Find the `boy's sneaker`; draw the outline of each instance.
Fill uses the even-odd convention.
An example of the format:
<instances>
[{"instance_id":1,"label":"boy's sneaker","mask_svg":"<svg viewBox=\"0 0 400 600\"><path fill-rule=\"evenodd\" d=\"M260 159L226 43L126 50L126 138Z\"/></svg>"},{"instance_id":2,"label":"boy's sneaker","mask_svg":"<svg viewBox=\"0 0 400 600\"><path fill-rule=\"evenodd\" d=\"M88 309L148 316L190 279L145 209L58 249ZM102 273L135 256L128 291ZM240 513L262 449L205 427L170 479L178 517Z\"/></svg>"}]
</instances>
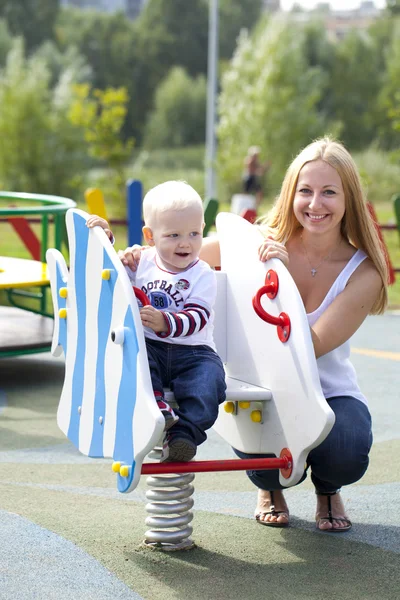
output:
<instances>
[{"instance_id":1,"label":"boy's sneaker","mask_svg":"<svg viewBox=\"0 0 400 600\"><path fill-rule=\"evenodd\" d=\"M180 419L173 410L170 405L163 400L157 400L157 404L164 417L165 421L164 431L168 430Z\"/></svg>"},{"instance_id":2,"label":"boy's sneaker","mask_svg":"<svg viewBox=\"0 0 400 600\"><path fill-rule=\"evenodd\" d=\"M187 438L171 437L165 437L160 462L189 462L196 455L197 449L196 444Z\"/></svg>"}]
</instances>

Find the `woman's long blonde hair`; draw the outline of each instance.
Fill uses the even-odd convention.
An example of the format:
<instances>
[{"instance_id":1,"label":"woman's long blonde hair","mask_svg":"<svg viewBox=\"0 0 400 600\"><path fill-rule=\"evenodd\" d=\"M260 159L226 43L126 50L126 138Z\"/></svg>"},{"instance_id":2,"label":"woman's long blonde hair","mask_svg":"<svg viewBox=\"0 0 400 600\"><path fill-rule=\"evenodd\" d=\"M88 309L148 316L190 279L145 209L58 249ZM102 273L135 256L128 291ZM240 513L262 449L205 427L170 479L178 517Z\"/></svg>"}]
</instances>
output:
<instances>
[{"instance_id":1,"label":"woman's long blonde hair","mask_svg":"<svg viewBox=\"0 0 400 600\"><path fill-rule=\"evenodd\" d=\"M313 142L303 149L292 162L287 171L280 192L273 207L270 212L260 223L264 232L272 233L276 240L285 243L291 238L297 229L301 227L294 213L293 205L296 188L300 171L305 164L312 161L321 160L333 167L338 173L342 182L345 198L345 214L342 221L341 228L342 235L355 247L364 251L374 264L382 279L383 284L381 292L371 310L371 314L382 314L387 305L388 266L383 248L377 230L367 206L357 168L351 156L342 144L329 137L324 137Z\"/></svg>"}]
</instances>

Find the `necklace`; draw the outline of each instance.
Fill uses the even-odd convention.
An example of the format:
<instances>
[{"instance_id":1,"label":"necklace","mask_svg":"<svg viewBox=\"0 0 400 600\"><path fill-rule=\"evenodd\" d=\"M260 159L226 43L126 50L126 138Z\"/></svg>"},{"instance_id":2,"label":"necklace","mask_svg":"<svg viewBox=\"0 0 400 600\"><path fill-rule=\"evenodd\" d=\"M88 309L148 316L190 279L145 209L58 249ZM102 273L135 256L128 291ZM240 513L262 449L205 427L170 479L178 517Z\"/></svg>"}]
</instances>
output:
<instances>
[{"instance_id":1,"label":"necklace","mask_svg":"<svg viewBox=\"0 0 400 600\"><path fill-rule=\"evenodd\" d=\"M308 262L311 269L311 273L312 277L315 277L321 265L326 261L330 259L333 254L339 247L341 243L342 239L340 238L339 242L331 251L328 255L326 255L316 267L313 267L311 263L304 243L302 234L301 233L300 239Z\"/></svg>"}]
</instances>

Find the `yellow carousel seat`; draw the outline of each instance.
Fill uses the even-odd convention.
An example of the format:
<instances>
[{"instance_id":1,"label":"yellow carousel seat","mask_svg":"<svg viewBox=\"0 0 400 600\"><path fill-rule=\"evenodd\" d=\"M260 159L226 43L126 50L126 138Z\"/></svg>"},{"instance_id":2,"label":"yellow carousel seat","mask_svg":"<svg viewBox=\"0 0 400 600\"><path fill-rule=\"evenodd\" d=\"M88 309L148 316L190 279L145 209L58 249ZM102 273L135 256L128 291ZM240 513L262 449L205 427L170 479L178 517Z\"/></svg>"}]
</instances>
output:
<instances>
[{"instance_id":1,"label":"yellow carousel seat","mask_svg":"<svg viewBox=\"0 0 400 600\"><path fill-rule=\"evenodd\" d=\"M46 263L27 259L7 257L0 256L0 289L21 288L25 288L35 286L49 286L49 281Z\"/></svg>"}]
</instances>

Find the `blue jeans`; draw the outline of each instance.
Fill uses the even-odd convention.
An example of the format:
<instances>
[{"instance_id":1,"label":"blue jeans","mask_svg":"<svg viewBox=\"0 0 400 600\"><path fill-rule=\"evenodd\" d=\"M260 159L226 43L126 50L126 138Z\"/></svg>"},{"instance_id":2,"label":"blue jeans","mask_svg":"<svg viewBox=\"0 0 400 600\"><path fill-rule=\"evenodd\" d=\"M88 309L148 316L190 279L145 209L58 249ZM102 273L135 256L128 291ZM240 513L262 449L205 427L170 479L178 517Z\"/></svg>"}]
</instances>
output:
<instances>
[{"instance_id":1,"label":"blue jeans","mask_svg":"<svg viewBox=\"0 0 400 600\"><path fill-rule=\"evenodd\" d=\"M219 404L225 401L225 393L226 387L224 370L220 357L209 346L203 345L192 346L176 344L146 339L146 343L153 391L163 394L163 387L169 387L173 392L179 408L174 410L179 417L179 421L169 430L170 436L190 439L198 446L206 440L206 430L212 427L217 418Z\"/></svg>"},{"instance_id":2,"label":"blue jeans","mask_svg":"<svg viewBox=\"0 0 400 600\"><path fill-rule=\"evenodd\" d=\"M331 431L323 442L309 453L307 460L307 467L299 483L307 477L307 469L311 468L311 479L318 493L327 493L339 490L342 486L356 482L365 474L369 461L368 455L372 444L371 417L367 407L360 401L352 397L334 397L327 400L336 417L335 423ZM247 475L257 487L267 491L280 489L284 489L279 480L279 474L277 470L247 471ZM235 450L236 454L241 458L271 457L271 454L251 455Z\"/></svg>"}]
</instances>

